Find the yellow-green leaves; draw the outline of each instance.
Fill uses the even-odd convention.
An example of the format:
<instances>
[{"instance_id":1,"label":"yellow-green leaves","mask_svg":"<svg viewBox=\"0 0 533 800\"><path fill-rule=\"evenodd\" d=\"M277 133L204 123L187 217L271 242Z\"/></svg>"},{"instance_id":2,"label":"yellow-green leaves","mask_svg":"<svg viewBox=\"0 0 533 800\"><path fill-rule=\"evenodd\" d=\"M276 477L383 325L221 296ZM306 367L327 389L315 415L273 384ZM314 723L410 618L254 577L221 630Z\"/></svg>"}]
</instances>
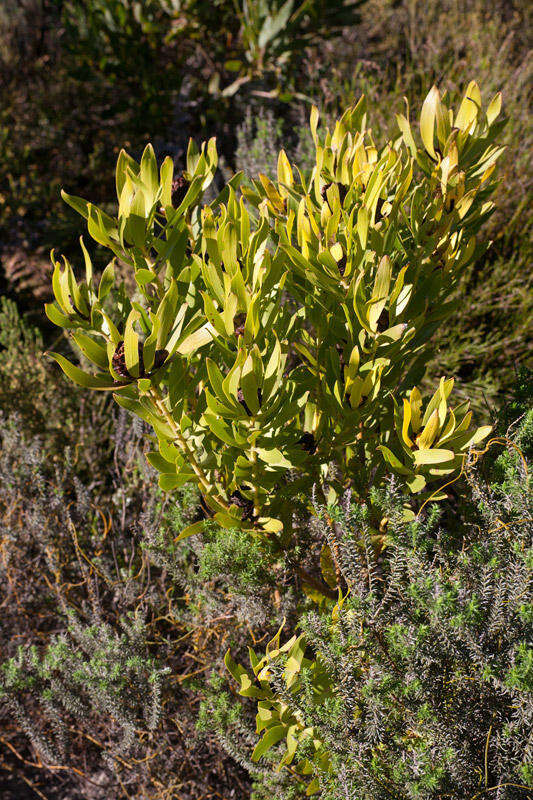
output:
<instances>
[{"instance_id":1,"label":"yellow-green leaves","mask_svg":"<svg viewBox=\"0 0 533 800\"><path fill-rule=\"evenodd\" d=\"M488 213L495 166L501 152L497 139L501 99L498 94L483 113L479 88L471 83L455 117L446 96L433 86L420 109L419 126L411 128L409 110L398 119L402 137L382 145L373 140L363 97L330 128L318 125L318 110L313 106L310 123L316 158L312 174L306 178L281 149L275 177L253 176L251 188L240 189L241 176L234 176L208 205L202 199L218 165L215 141L188 146L185 171L176 175L171 158L158 165L153 147L146 146L139 163L122 150L116 168L117 209L114 217L81 198L64 197L87 221L89 234L108 251L111 259L97 283L88 250L82 241L85 281L77 280L77 266L54 260L54 302L46 307L49 319L72 334L72 342L95 367L95 376L59 355L54 356L70 379L90 389L117 388L117 401L152 426L160 448L150 455L165 492L194 481L218 524L284 535L296 510L305 513L312 486L323 481L335 496L348 484L361 485L367 476L383 476L386 469L401 476L413 491L460 468L465 455L488 431L471 431L468 407L449 408L452 381L443 381L427 403L417 388L407 391L413 367L422 372L430 342L451 311L450 292L477 252L476 237ZM255 756L272 746L279 733L274 728ZM287 752L293 752L296 733L286 734ZM392 415L390 397L395 392L400 396Z\"/></svg>"},{"instance_id":2,"label":"yellow-green leaves","mask_svg":"<svg viewBox=\"0 0 533 800\"><path fill-rule=\"evenodd\" d=\"M478 86L475 81L471 81L468 86L454 121L454 126L463 131L468 132L475 121L481 109L481 94Z\"/></svg>"},{"instance_id":3,"label":"yellow-green leaves","mask_svg":"<svg viewBox=\"0 0 533 800\"><path fill-rule=\"evenodd\" d=\"M441 103L439 90L434 85L423 102L420 118L420 131L423 144L430 156L436 160L436 155L434 147L434 142L435 124L439 108Z\"/></svg>"},{"instance_id":4,"label":"yellow-green leaves","mask_svg":"<svg viewBox=\"0 0 533 800\"><path fill-rule=\"evenodd\" d=\"M305 685L313 694L317 702L325 702L335 691L330 678L317 659L312 660L305 657L306 643L304 636L293 636L282 645L280 641L281 629L267 645L265 655L261 658L249 647L251 669L247 670L233 661L228 651L225 658L226 667L238 685L238 691L241 696L255 698L257 702L256 730L260 738L252 754L252 760L257 761L279 744L279 758L278 769L293 762L300 746L307 745L309 755L322 775L326 775L331 768L330 758L323 742L316 738L313 728L307 726L298 709L298 695L304 690L301 674L304 667L306 672ZM312 772L306 760L300 760L295 767L303 779ZM285 692L277 691L273 678L274 669L285 685ZM308 784L306 795L311 795L319 789L318 781L314 780Z\"/></svg>"},{"instance_id":5,"label":"yellow-green leaves","mask_svg":"<svg viewBox=\"0 0 533 800\"><path fill-rule=\"evenodd\" d=\"M491 431L490 426L484 426L474 431L470 430L471 415L467 402L453 409L449 408L448 399L453 387L453 379L447 380L442 378L436 391L422 414L422 400L420 392L416 387L411 390L408 398L404 398L402 409L396 406L394 415L396 437L390 439L386 445L380 445L380 449L385 460L393 472L405 476L412 491L420 491L425 487L427 480L439 478L457 471L462 467L464 458L471 447L481 442Z\"/></svg>"}]
</instances>

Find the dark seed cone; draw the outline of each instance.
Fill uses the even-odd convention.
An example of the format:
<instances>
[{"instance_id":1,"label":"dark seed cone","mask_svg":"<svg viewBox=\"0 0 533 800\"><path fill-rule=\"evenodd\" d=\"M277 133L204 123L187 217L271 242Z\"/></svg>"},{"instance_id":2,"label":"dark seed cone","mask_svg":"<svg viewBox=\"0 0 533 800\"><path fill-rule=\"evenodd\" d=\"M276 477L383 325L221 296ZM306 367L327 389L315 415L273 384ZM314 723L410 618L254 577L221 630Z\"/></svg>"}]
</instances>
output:
<instances>
[{"instance_id":1,"label":"dark seed cone","mask_svg":"<svg viewBox=\"0 0 533 800\"><path fill-rule=\"evenodd\" d=\"M385 308L381 313L378 319L377 324L377 331L380 333L386 331L389 327L389 316L388 312Z\"/></svg>"},{"instance_id":2,"label":"dark seed cone","mask_svg":"<svg viewBox=\"0 0 533 800\"><path fill-rule=\"evenodd\" d=\"M123 341L118 344L112 359L112 366L115 373L126 380L137 380L129 372L126 366L124 342ZM154 363L150 375L162 366L168 357L168 351L164 349L160 349L155 352L154 359ZM140 341L138 344L139 368L139 378L146 377L143 360L143 345Z\"/></svg>"},{"instance_id":3,"label":"dark seed cone","mask_svg":"<svg viewBox=\"0 0 533 800\"><path fill-rule=\"evenodd\" d=\"M305 432L298 441L298 443L302 448L305 451L312 455L316 453L317 449L317 444L313 433L309 432Z\"/></svg>"},{"instance_id":4,"label":"dark seed cone","mask_svg":"<svg viewBox=\"0 0 533 800\"><path fill-rule=\"evenodd\" d=\"M341 276L344 277L347 265L347 258L345 254L344 254L340 260L337 265Z\"/></svg>"},{"instance_id":5,"label":"dark seed cone","mask_svg":"<svg viewBox=\"0 0 533 800\"><path fill-rule=\"evenodd\" d=\"M154 372L160 368L164 364L168 357L168 351L165 349L155 350L153 367L151 372Z\"/></svg>"},{"instance_id":6,"label":"dark seed cone","mask_svg":"<svg viewBox=\"0 0 533 800\"><path fill-rule=\"evenodd\" d=\"M182 202L186 195L190 185L189 181L182 174L174 179L172 185L172 189L171 198L173 206L178 207Z\"/></svg>"},{"instance_id":7,"label":"dark seed cone","mask_svg":"<svg viewBox=\"0 0 533 800\"><path fill-rule=\"evenodd\" d=\"M239 314L234 317L234 333L237 338L245 333L244 332L246 319L246 315L242 313Z\"/></svg>"},{"instance_id":8,"label":"dark seed cone","mask_svg":"<svg viewBox=\"0 0 533 800\"><path fill-rule=\"evenodd\" d=\"M343 184L338 183L337 185L338 187L340 203L342 205L347 194L348 190ZM330 188L333 184L329 183L323 186L321 190L321 196L323 201L326 202L327 200L327 193Z\"/></svg>"},{"instance_id":9,"label":"dark seed cone","mask_svg":"<svg viewBox=\"0 0 533 800\"><path fill-rule=\"evenodd\" d=\"M133 378L128 371L126 366L124 342L123 341L118 344L112 359L112 366L114 371L121 377L127 380L132 380ZM141 362L142 352L142 346L139 342L139 362Z\"/></svg>"},{"instance_id":10,"label":"dark seed cone","mask_svg":"<svg viewBox=\"0 0 533 800\"><path fill-rule=\"evenodd\" d=\"M252 501L244 497L238 489L230 497L231 503L241 509L243 512L242 520L255 521L254 509L254 505Z\"/></svg>"}]
</instances>

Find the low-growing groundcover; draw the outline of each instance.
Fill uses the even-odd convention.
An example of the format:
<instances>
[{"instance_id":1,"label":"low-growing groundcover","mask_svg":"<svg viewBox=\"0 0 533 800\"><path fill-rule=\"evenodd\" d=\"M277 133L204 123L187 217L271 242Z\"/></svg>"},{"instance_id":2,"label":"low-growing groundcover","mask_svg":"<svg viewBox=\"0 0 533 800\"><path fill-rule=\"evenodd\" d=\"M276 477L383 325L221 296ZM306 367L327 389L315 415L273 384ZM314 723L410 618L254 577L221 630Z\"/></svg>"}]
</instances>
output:
<instances>
[{"instance_id":1,"label":"low-growing groundcover","mask_svg":"<svg viewBox=\"0 0 533 800\"><path fill-rule=\"evenodd\" d=\"M400 114L398 136L380 148L373 139L363 97L330 129L320 127L317 109L310 114L316 166L307 178L280 151L276 182L261 174L243 189L238 173L212 202L203 199L218 166L215 142L189 147L185 173L175 176L170 158L159 169L151 146L138 163L123 151L117 162L117 218L78 197L64 197L87 221L89 235L114 257L96 283L89 250L82 239L85 281L53 254L55 302L46 307L50 321L67 331L81 358L80 368L61 352L51 354L70 378L85 388L112 393L120 406L137 417L151 468L142 486L159 474L157 499L140 515L129 563L105 562L95 532L86 531L94 556L88 555L67 515L61 523L70 532L87 599L63 598L64 632L48 631L37 647L24 646L3 667L3 700L49 767L68 757L73 724L87 725L87 702L104 727L107 714L114 737L100 746L120 786L127 780L137 796L180 796L172 770L143 768L143 749L175 723L180 689L203 698L198 724L209 742L218 741L253 780L252 797L402 798L528 797L531 793L531 515L528 468L533 422L528 411L501 435L473 424L468 402L453 402L453 379L443 377L427 398L420 391L436 334L457 307L452 295L462 275L485 249L481 228L490 215L502 128L500 95L483 105L479 87L472 81L456 109L433 87L420 109L418 131ZM168 507L191 484L199 495L199 509L172 515ZM174 671L184 655L175 644L191 638L197 670ZM99 592L118 592L125 612L110 614ZM37 698L45 730L31 727L27 697ZM59 586L65 585L53 547L44 547Z\"/></svg>"}]
</instances>

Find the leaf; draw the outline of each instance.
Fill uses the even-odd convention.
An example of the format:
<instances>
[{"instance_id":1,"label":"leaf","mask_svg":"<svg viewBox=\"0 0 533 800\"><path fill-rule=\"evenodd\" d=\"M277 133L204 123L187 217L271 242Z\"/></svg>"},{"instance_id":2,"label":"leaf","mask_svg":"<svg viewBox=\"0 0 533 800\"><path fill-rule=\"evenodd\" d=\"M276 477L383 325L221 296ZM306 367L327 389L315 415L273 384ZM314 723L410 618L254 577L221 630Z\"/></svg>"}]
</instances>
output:
<instances>
[{"instance_id":1,"label":"leaf","mask_svg":"<svg viewBox=\"0 0 533 800\"><path fill-rule=\"evenodd\" d=\"M423 417L423 424L426 424L435 409L439 409L442 403L446 404L446 402L453 388L454 382L454 378L446 379L444 377L440 379L439 386L428 404Z\"/></svg>"},{"instance_id":2,"label":"leaf","mask_svg":"<svg viewBox=\"0 0 533 800\"><path fill-rule=\"evenodd\" d=\"M172 474L173 470L175 474L175 464L169 461L165 458L157 451L151 451L146 454L147 461L159 472L163 474Z\"/></svg>"},{"instance_id":3,"label":"leaf","mask_svg":"<svg viewBox=\"0 0 533 800\"><path fill-rule=\"evenodd\" d=\"M435 120L437 112L437 107L440 103L440 95L436 86L433 86L425 99L421 109L420 124L421 137L424 145L427 151L434 160L436 160L436 155L434 147L434 138Z\"/></svg>"},{"instance_id":4,"label":"leaf","mask_svg":"<svg viewBox=\"0 0 533 800\"><path fill-rule=\"evenodd\" d=\"M424 450L430 448L436 437L440 427L438 410L436 408L432 413L424 428L421 433L417 438L417 445Z\"/></svg>"},{"instance_id":5,"label":"leaf","mask_svg":"<svg viewBox=\"0 0 533 800\"><path fill-rule=\"evenodd\" d=\"M137 283L140 287L144 287L149 283L155 280L157 276L153 271L145 268L140 268L135 273L135 279Z\"/></svg>"},{"instance_id":6,"label":"leaf","mask_svg":"<svg viewBox=\"0 0 533 800\"><path fill-rule=\"evenodd\" d=\"M98 298L100 302L108 295L114 283L114 261L109 262L104 270L100 279L98 291Z\"/></svg>"},{"instance_id":7,"label":"leaf","mask_svg":"<svg viewBox=\"0 0 533 800\"><path fill-rule=\"evenodd\" d=\"M189 336L176 348L177 352L183 355L190 355L200 348L212 341L214 330L209 324L205 324L198 330Z\"/></svg>"},{"instance_id":8,"label":"leaf","mask_svg":"<svg viewBox=\"0 0 533 800\"><path fill-rule=\"evenodd\" d=\"M410 403L404 397L403 404L403 413L402 436L403 440L408 447L412 447L413 443L409 436L409 426L411 422L412 411Z\"/></svg>"},{"instance_id":9,"label":"leaf","mask_svg":"<svg viewBox=\"0 0 533 800\"><path fill-rule=\"evenodd\" d=\"M257 42L259 48L263 50L269 42L277 36L286 26L292 12L294 4L294 0L287 0L281 7L277 14L272 14L268 15L260 31Z\"/></svg>"},{"instance_id":10,"label":"leaf","mask_svg":"<svg viewBox=\"0 0 533 800\"><path fill-rule=\"evenodd\" d=\"M124 351L126 368L128 373L134 378L138 378L140 374L139 351L139 338L134 329L134 324L139 317L139 313L132 309L129 315L126 324L124 338Z\"/></svg>"},{"instance_id":11,"label":"leaf","mask_svg":"<svg viewBox=\"0 0 533 800\"><path fill-rule=\"evenodd\" d=\"M486 113L487 119L490 126L499 115L501 111L502 103L502 95L499 91L492 100L489 105Z\"/></svg>"},{"instance_id":12,"label":"leaf","mask_svg":"<svg viewBox=\"0 0 533 800\"><path fill-rule=\"evenodd\" d=\"M54 303L45 304L45 310L46 316L50 319L53 324L66 329L74 329L78 327L79 322L72 322L69 317L63 314Z\"/></svg>"},{"instance_id":13,"label":"leaf","mask_svg":"<svg viewBox=\"0 0 533 800\"><path fill-rule=\"evenodd\" d=\"M106 348L96 342L91 337L79 332L73 333L73 338L77 345L87 358L104 371L108 371L108 360Z\"/></svg>"},{"instance_id":14,"label":"leaf","mask_svg":"<svg viewBox=\"0 0 533 800\"><path fill-rule=\"evenodd\" d=\"M485 426L482 426L476 430L470 442L470 446L479 443L485 439L492 431L493 427L489 425Z\"/></svg>"},{"instance_id":15,"label":"leaf","mask_svg":"<svg viewBox=\"0 0 533 800\"><path fill-rule=\"evenodd\" d=\"M219 439L230 446L234 447L239 445L228 426L224 424L220 417L205 412L203 418L206 423L213 434ZM241 447L247 443L245 439L241 443Z\"/></svg>"},{"instance_id":16,"label":"leaf","mask_svg":"<svg viewBox=\"0 0 533 800\"><path fill-rule=\"evenodd\" d=\"M253 762L257 761L273 746L286 736L286 725L277 725L268 729L254 749L251 758Z\"/></svg>"},{"instance_id":17,"label":"leaf","mask_svg":"<svg viewBox=\"0 0 533 800\"><path fill-rule=\"evenodd\" d=\"M290 163L284 150L283 149L279 151L277 170L278 182L287 186L292 186L294 181ZM287 195L286 190L282 197ZM280 187L280 194L282 189L284 187Z\"/></svg>"},{"instance_id":18,"label":"leaf","mask_svg":"<svg viewBox=\"0 0 533 800\"><path fill-rule=\"evenodd\" d=\"M473 121L477 118L478 111L481 105L481 97L478 85L475 81L471 81L468 86L464 97L461 103L459 110L455 119L454 126L462 130L468 130Z\"/></svg>"},{"instance_id":19,"label":"leaf","mask_svg":"<svg viewBox=\"0 0 533 800\"><path fill-rule=\"evenodd\" d=\"M411 426L414 433L417 434L421 427L422 422L421 418L422 398L420 391L416 386L411 391L409 399L411 410Z\"/></svg>"},{"instance_id":20,"label":"leaf","mask_svg":"<svg viewBox=\"0 0 533 800\"><path fill-rule=\"evenodd\" d=\"M63 190L61 190L61 196L64 201L73 208L73 209L87 220L89 219L90 207L90 203L82 198L76 196L70 195Z\"/></svg>"},{"instance_id":21,"label":"leaf","mask_svg":"<svg viewBox=\"0 0 533 800\"><path fill-rule=\"evenodd\" d=\"M279 449L275 448L270 449L258 448L257 453L260 459L269 465L289 469L293 466L291 462L286 459Z\"/></svg>"},{"instance_id":22,"label":"leaf","mask_svg":"<svg viewBox=\"0 0 533 800\"><path fill-rule=\"evenodd\" d=\"M366 248L368 231L369 223L369 217L368 212L365 206L360 206L357 217L357 229L362 248L364 251Z\"/></svg>"},{"instance_id":23,"label":"leaf","mask_svg":"<svg viewBox=\"0 0 533 800\"><path fill-rule=\"evenodd\" d=\"M92 289L92 281L93 273L92 262L89 254L86 248L82 237L79 238L81 248L84 255L84 259L86 270L86 282L89 289Z\"/></svg>"},{"instance_id":24,"label":"leaf","mask_svg":"<svg viewBox=\"0 0 533 800\"><path fill-rule=\"evenodd\" d=\"M173 176L174 168L173 159L169 156L167 156L161 165L160 170L160 182L162 191L161 196L161 202L164 208L170 207L171 205Z\"/></svg>"},{"instance_id":25,"label":"leaf","mask_svg":"<svg viewBox=\"0 0 533 800\"><path fill-rule=\"evenodd\" d=\"M189 474L184 475L170 474L163 474L159 476L158 484L162 491L169 492L182 487L192 479ZM177 541L182 538L186 538L183 533L173 541ZM191 533L186 535L192 535Z\"/></svg>"},{"instance_id":26,"label":"leaf","mask_svg":"<svg viewBox=\"0 0 533 800\"><path fill-rule=\"evenodd\" d=\"M384 445L379 445L377 449L380 450L385 460L393 470L395 472L402 475L409 475L413 472L406 467L405 467L389 448Z\"/></svg>"},{"instance_id":27,"label":"leaf","mask_svg":"<svg viewBox=\"0 0 533 800\"><path fill-rule=\"evenodd\" d=\"M179 535L175 537L174 542L181 541L194 535L203 532L205 526L206 520L200 520L184 528Z\"/></svg>"},{"instance_id":28,"label":"leaf","mask_svg":"<svg viewBox=\"0 0 533 800\"><path fill-rule=\"evenodd\" d=\"M418 466L432 464L444 463L453 460L455 456L454 451L443 449L420 449L413 452L415 463Z\"/></svg>"},{"instance_id":29,"label":"leaf","mask_svg":"<svg viewBox=\"0 0 533 800\"><path fill-rule=\"evenodd\" d=\"M417 153L417 147L412 133L410 124L407 118L403 115L397 113L396 119L404 140L413 158L415 158Z\"/></svg>"},{"instance_id":30,"label":"leaf","mask_svg":"<svg viewBox=\"0 0 533 800\"><path fill-rule=\"evenodd\" d=\"M372 297L368 310L368 318L370 327L373 332L376 332L378 321L386 305L389 292L391 277L391 263L389 257L386 255L381 258L376 275Z\"/></svg>"},{"instance_id":31,"label":"leaf","mask_svg":"<svg viewBox=\"0 0 533 800\"><path fill-rule=\"evenodd\" d=\"M417 493L421 491L425 488L426 484L426 478L422 475L415 475L414 477L407 479L406 483L413 494ZM414 513L413 516L414 519Z\"/></svg>"},{"instance_id":32,"label":"leaf","mask_svg":"<svg viewBox=\"0 0 533 800\"><path fill-rule=\"evenodd\" d=\"M109 390L118 388L114 384L112 378L108 375L93 375L86 373L70 362L60 354L52 352L46 353L57 362L65 374L73 381L77 384L85 388L100 390Z\"/></svg>"},{"instance_id":33,"label":"leaf","mask_svg":"<svg viewBox=\"0 0 533 800\"><path fill-rule=\"evenodd\" d=\"M151 205L153 204L159 185L157 162L152 144L150 143L146 145L146 146L142 155L140 166L140 178L148 189L151 196Z\"/></svg>"}]
</instances>

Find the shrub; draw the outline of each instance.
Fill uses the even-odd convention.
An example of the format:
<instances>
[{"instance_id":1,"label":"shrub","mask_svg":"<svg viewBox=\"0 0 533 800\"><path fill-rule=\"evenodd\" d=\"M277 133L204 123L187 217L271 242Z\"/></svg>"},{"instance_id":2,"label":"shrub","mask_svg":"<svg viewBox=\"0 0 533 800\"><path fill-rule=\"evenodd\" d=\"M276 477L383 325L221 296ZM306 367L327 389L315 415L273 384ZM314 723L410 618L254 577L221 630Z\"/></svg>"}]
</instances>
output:
<instances>
[{"instance_id":1,"label":"shrub","mask_svg":"<svg viewBox=\"0 0 533 800\"><path fill-rule=\"evenodd\" d=\"M0 721L2 744L0 758L2 774L14 773L51 797L88 796L104 800L121 792L153 800L172 794L176 782L193 797L246 784L246 778L215 743L213 734L200 739L195 731L195 697L188 683L209 664L217 662L227 644L228 617L214 606L223 607L224 593L221 589L189 612L183 599L182 582L194 588L195 558L187 544L173 545L172 538L196 512L191 497L175 497L172 509L165 509L158 496L153 496L153 474L142 464L138 429L123 410L114 424L116 452L91 453L103 475L87 475L87 484L77 476L83 473L66 451L52 461L39 440L29 434L21 416L0 420L0 582L4 590L0 634ZM172 560L181 584L157 564L157 554L163 549ZM103 418L94 424L101 430ZM158 553L151 546L158 540Z\"/></svg>"},{"instance_id":2,"label":"shrub","mask_svg":"<svg viewBox=\"0 0 533 800\"><path fill-rule=\"evenodd\" d=\"M286 764L284 783L332 800L356 797L362 800L482 797L490 792L503 799L526 800L533 786L532 761L533 756L532 723L533 654L529 634L531 623L533 534L530 479L520 447L531 443L533 416L531 409L486 476L486 463L470 459L457 506L429 507L412 522L404 521L402 491L394 481L372 498L387 519L387 560L378 559L371 545L372 529L368 506L345 499L336 509L335 544L346 589L333 609L307 611L299 621L299 633L283 643L280 630L262 654L250 649L251 669L238 666L228 654L226 662L239 687L240 694L257 702L256 732L260 737L251 759L271 772L269 778L258 776L255 797L267 797L280 780L276 774ZM317 521L325 543L332 541L325 508ZM287 788L277 797L292 797Z\"/></svg>"},{"instance_id":3,"label":"shrub","mask_svg":"<svg viewBox=\"0 0 533 800\"><path fill-rule=\"evenodd\" d=\"M476 649L473 631L481 621L472 567L456 556L459 531L436 534L438 511L414 514L413 505L438 499L459 473L469 475L472 448L487 436L491 428L472 429L468 403L449 405L454 380L444 378L426 401L419 389L435 335L455 306L450 297L462 273L485 248L478 232L492 211L493 172L500 153L500 95L483 111L478 85L471 83L457 111L450 109L434 86L422 105L418 145L407 116L398 116L399 136L379 150L367 128L364 98L346 112L332 129L318 130L318 110L310 115L316 162L308 179L280 153L275 181L261 174L238 194L243 175L236 175L211 202L201 202L218 166L214 141L188 148L186 172L175 177L170 158L158 168L153 148L147 147L139 164L123 150L117 164L117 217L80 198L64 194L65 200L87 220L89 235L130 271L130 279L116 285L113 258L96 286L91 258L82 240L86 279L79 282L69 261L54 261L54 302L45 309L51 321L68 332L75 346L97 370L81 369L59 353L52 354L68 377L85 388L113 392L117 403L152 427L158 447L147 454L165 493L193 484L200 493L202 513L169 541L156 526L145 538L145 549L186 596L188 621L216 622L222 596L236 633L243 624L271 627L283 613L304 632L281 647L279 632L262 660L252 651L252 673L226 659L245 696L260 698L258 732L266 731L249 760L238 743L252 743L247 714L221 690L216 672L211 678L211 707L222 741L234 757L261 780L259 789L288 797L315 790L335 799L344 791L403 791L404 798L429 797L432 791L475 791L471 770L486 717L498 717L496 779L516 773L528 719L503 713L528 679L523 620L517 623L507 594L505 657L516 659L518 682L508 684L501 661L493 664L495 680L507 688L494 692L484 662L497 648L489 630L486 653ZM470 658L475 669L482 712L450 721L447 675L462 677ZM281 767L298 757L296 772L273 775L270 765L254 767L254 762L284 738L288 745ZM517 548L511 582L522 594L529 578L522 550ZM180 574L182 540L188 541L198 567ZM507 553L494 567L490 592L512 556ZM474 688L457 688L461 708L468 708ZM475 513L498 514L492 495ZM242 635L225 634L225 642L242 652ZM299 603L287 586L303 588L309 600ZM470 750L462 745L468 725L476 730ZM512 496L525 514L525 499L518 489ZM505 499L518 536L526 536ZM347 758L343 745L349 742L360 756ZM422 681L412 680L416 668L429 670ZM115 639L103 632L112 653ZM491 778L485 758L485 788ZM469 519L462 534L471 539ZM441 644L440 630L451 629ZM201 725L210 731L205 711ZM446 741L444 721L452 727Z\"/></svg>"},{"instance_id":4,"label":"shrub","mask_svg":"<svg viewBox=\"0 0 533 800\"><path fill-rule=\"evenodd\" d=\"M198 150L190 143L186 172L174 181L170 158L158 170L152 148L147 148L139 165L123 151L117 165L118 218L113 218L86 201L65 194L65 199L87 219L89 233L133 271L138 293L128 297L120 288L109 313L102 304L113 286L113 265L109 263L96 291L90 258L84 246L87 280L77 283L70 263L55 262L53 283L56 302L46 307L51 321L72 332L72 340L100 371L95 375L81 370L59 354L52 354L70 378L88 388L114 391L117 402L153 426L160 446L147 457L161 474L160 487L168 492L191 481L199 487L209 514L223 526L263 530L283 548L296 508L306 509L305 493L314 486L337 493L348 480L361 497L390 470L407 477L414 493L459 468L469 447L487 435L489 429L469 430L471 416L466 405L447 411L453 380L444 380L426 405L416 387L430 353L426 343L454 307L448 297L462 271L481 249L475 235L490 212L491 175L501 150L493 141L501 129L499 95L484 113L477 84L471 83L455 117L433 87L421 110L422 148L416 144L407 117L398 117L402 135L379 152L367 131L364 99L345 113L332 132L318 139L316 108L310 117L317 162L311 181L297 180L283 150L278 159L278 185L262 176L237 200L238 175L208 207L198 203L212 180L217 161L214 140ZM201 520L183 531L184 538L203 529Z\"/></svg>"}]
</instances>

